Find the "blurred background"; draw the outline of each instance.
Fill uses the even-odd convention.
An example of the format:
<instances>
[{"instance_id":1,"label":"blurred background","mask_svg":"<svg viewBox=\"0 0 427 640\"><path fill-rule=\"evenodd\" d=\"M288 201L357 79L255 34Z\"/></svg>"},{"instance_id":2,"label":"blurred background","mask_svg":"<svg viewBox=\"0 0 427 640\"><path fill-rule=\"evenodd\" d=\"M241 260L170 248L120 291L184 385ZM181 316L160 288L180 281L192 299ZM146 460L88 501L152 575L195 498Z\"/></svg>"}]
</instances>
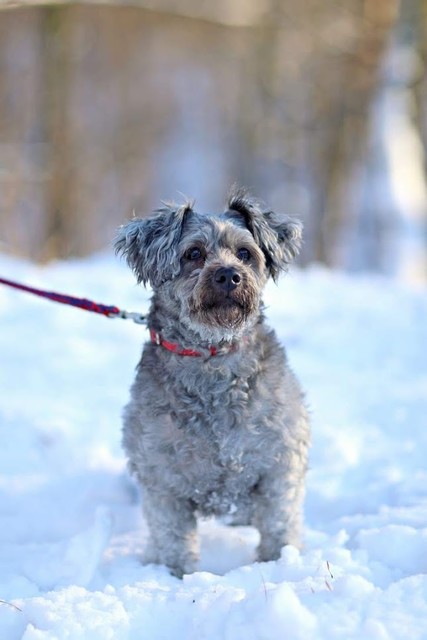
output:
<instances>
[{"instance_id":1,"label":"blurred background","mask_svg":"<svg viewBox=\"0 0 427 640\"><path fill-rule=\"evenodd\" d=\"M281 0L145 0L68 3L0 0L0 250L42 262L108 250L116 227L134 212L145 216L165 200L193 197L200 211L223 209L228 188L234 182L247 186L270 207L303 218L306 239L299 264L315 262L352 271L374 270L410 282L427 280L427 0Z\"/></svg>"}]
</instances>

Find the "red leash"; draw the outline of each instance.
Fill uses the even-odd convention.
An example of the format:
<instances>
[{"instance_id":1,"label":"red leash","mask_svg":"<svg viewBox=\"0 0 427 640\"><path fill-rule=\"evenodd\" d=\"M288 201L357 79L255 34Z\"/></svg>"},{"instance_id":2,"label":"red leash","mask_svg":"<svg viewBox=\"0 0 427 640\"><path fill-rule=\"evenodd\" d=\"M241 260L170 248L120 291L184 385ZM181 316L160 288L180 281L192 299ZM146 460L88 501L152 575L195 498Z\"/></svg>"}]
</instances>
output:
<instances>
[{"instance_id":1,"label":"red leash","mask_svg":"<svg viewBox=\"0 0 427 640\"><path fill-rule=\"evenodd\" d=\"M23 291L60 303L70 305L88 311L100 314L110 318L118 318L130 319L139 324L144 324L146 320L145 316L136 312L132 312L121 310L117 306L100 304L84 298L79 298L67 295L43 290L21 284L4 278L0 278L0 283L13 288Z\"/></svg>"}]
</instances>

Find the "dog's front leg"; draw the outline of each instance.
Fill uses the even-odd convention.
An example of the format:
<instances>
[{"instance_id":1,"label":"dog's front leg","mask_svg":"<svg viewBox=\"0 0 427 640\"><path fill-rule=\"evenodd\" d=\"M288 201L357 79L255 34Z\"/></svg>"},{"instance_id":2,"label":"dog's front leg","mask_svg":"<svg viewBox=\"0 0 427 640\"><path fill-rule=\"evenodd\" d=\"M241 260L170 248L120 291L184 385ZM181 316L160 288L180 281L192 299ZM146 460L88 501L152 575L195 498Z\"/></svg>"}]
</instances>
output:
<instances>
[{"instance_id":1,"label":"dog's front leg","mask_svg":"<svg viewBox=\"0 0 427 640\"><path fill-rule=\"evenodd\" d=\"M182 578L183 574L194 572L198 561L197 526L195 515L190 502L184 499L178 499L169 494L153 491L143 493L143 510L148 526L150 535L143 558L145 563L165 564L176 577Z\"/></svg>"},{"instance_id":2,"label":"dog's front leg","mask_svg":"<svg viewBox=\"0 0 427 640\"><path fill-rule=\"evenodd\" d=\"M260 533L261 538L257 551L259 561L267 561L279 559L282 547L288 544L300 547L301 543L303 485L302 481L298 478L288 474L283 476L283 469L277 469L275 473L267 474L258 485L255 503L255 515L253 523Z\"/></svg>"}]
</instances>

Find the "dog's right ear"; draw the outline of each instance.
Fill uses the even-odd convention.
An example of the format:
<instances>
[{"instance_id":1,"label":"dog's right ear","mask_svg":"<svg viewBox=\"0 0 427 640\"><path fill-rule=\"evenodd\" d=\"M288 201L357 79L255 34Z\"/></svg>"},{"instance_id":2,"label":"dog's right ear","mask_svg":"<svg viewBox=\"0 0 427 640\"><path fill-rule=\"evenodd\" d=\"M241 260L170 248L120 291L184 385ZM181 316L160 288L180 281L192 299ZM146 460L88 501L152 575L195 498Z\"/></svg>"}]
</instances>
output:
<instances>
[{"instance_id":1,"label":"dog's right ear","mask_svg":"<svg viewBox=\"0 0 427 640\"><path fill-rule=\"evenodd\" d=\"M301 245L302 223L283 214L277 214L272 211L264 210L257 200L248 194L247 189L235 187L229 192L228 208L230 214L241 218L264 253L267 267L273 279L276 280L280 272L286 270L288 265L297 255Z\"/></svg>"},{"instance_id":2,"label":"dog's right ear","mask_svg":"<svg viewBox=\"0 0 427 640\"><path fill-rule=\"evenodd\" d=\"M186 215L192 211L192 206L189 202L180 207L168 206L156 211L156 215L146 218L135 218L120 227L114 244L116 253L125 257L128 264L136 276L138 283L150 284L154 289L166 281L178 275L180 270L180 258L177 252L177 247L181 236Z\"/></svg>"}]
</instances>

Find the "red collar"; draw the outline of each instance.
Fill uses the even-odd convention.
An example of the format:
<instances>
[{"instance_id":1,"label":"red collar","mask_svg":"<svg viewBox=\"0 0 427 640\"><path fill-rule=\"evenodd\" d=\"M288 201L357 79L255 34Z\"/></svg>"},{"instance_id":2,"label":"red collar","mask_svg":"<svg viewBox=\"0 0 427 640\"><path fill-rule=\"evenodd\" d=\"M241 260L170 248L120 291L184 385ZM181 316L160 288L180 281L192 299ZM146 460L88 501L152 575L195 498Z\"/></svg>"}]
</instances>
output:
<instances>
[{"instance_id":1,"label":"red collar","mask_svg":"<svg viewBox=\"0 0 427 640\"><path fill-rule=\"evenodd\" d=\"M178 355L184 356L201 357L206 354L192 349L181 348L178 344L167 341L162 337L161 333L151 328L149 328L150 336L152 344L159 345L172 352ZM209 346L208 350L211 356L231 352L236 350L237 346L233 344L228 347L223 347Z\"/></svg>"}]
</instances>

